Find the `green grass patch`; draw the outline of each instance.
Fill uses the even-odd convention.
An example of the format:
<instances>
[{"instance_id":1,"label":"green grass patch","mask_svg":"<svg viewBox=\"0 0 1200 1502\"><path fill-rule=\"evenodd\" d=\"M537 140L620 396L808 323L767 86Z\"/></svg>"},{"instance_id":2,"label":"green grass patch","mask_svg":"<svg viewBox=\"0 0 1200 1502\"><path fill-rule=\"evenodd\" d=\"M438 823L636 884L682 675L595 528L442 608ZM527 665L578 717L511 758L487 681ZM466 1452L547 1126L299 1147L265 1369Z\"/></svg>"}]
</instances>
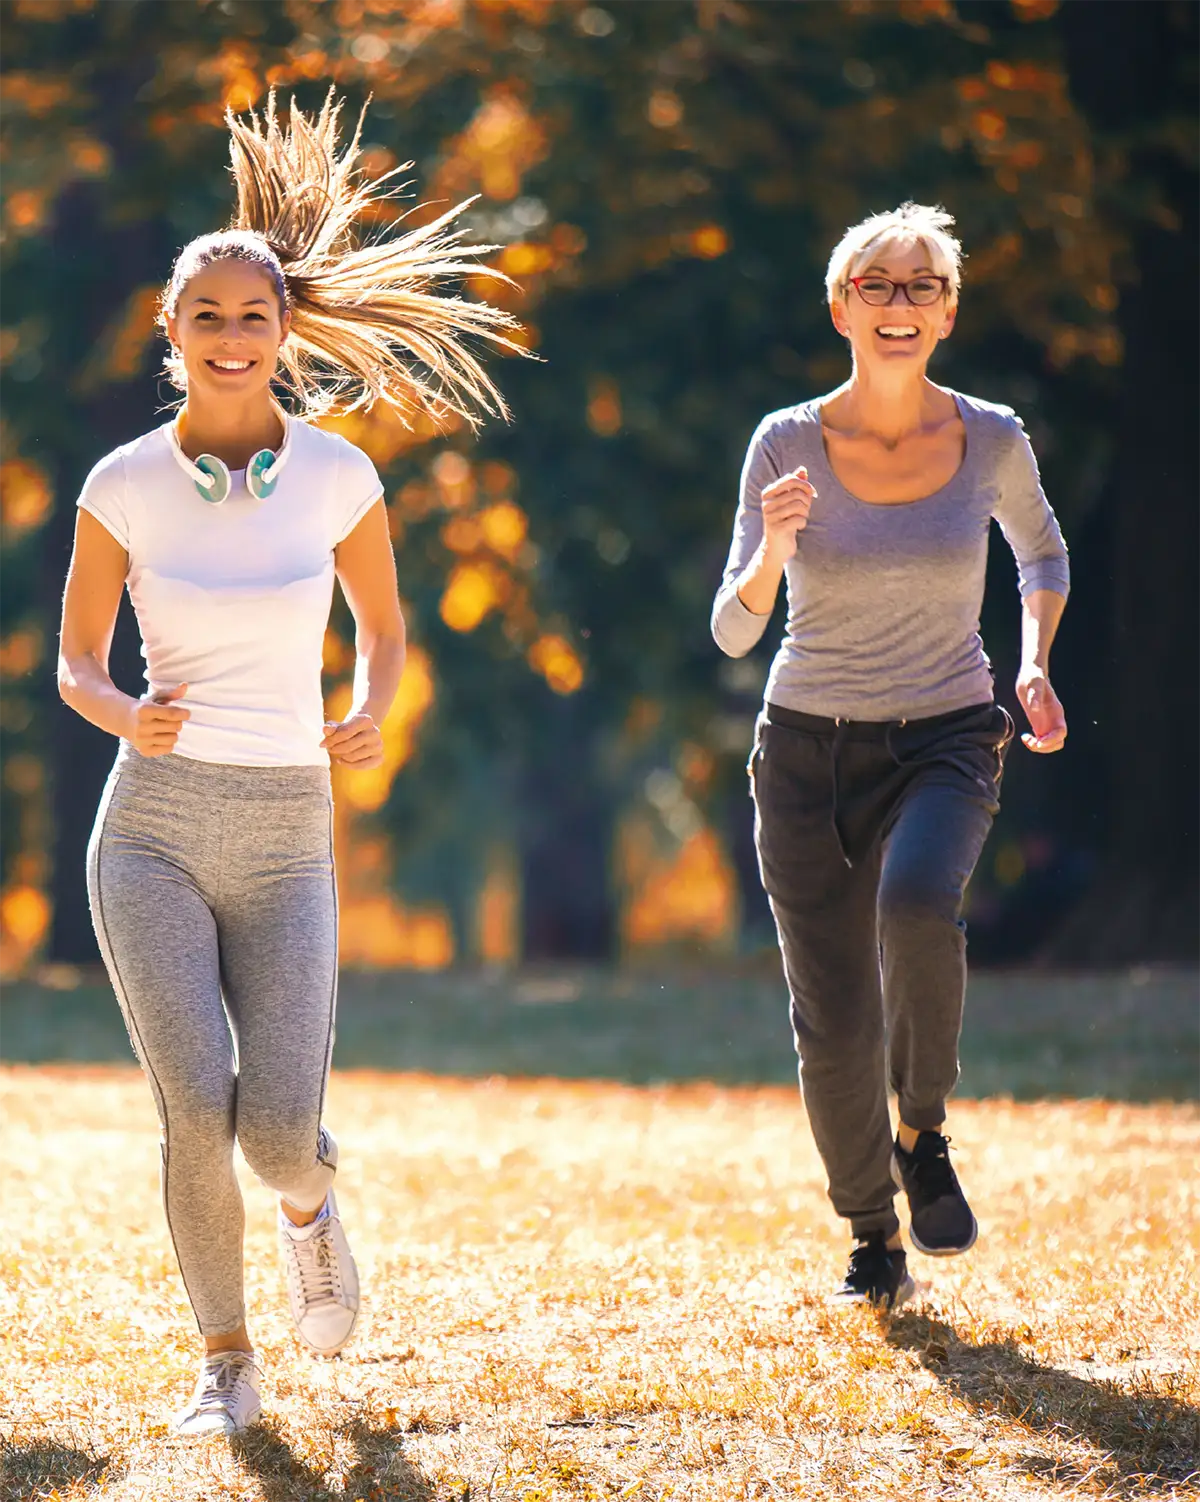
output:
<instances>
[{"instance_id":1,"label":"green grass patch","mask_svg":"<svg viewBox=\"0 0 1200 1502\"><path fill-rule=\"evenodd\" d=\"M468 1077L525 1075L635 1082L707 1080L725 1084L789 1083L796 1078L783 982L765 967L760 971L653 974L601 969L483 974L474 972L344 974L340 994L335 1067L409 1071ZM1144 970L1098 975L1056 976L1035 972L981 972L971 978L963 1036L961 1096L1096 1097L1134 1101L1195 1099L1200 1093L1200 980L1195 972ZM10 1062L111 1062L132 1058L119 1012L107 982L91 978L67 989L21 981L6 987L0 1012L0 1058Z\"/></svg>"}]
</instances>

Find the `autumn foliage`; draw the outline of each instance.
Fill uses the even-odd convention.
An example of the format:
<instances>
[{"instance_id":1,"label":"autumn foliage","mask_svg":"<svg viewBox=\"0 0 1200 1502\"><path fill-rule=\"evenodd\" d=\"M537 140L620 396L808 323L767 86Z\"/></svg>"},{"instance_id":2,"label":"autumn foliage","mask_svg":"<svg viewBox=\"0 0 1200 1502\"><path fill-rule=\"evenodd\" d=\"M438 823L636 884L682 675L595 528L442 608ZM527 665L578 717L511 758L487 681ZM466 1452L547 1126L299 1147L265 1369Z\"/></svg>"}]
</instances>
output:
<instances>
[{"instance_id":1,"label":"autumn foliage","mask_svg":"<svg viewBox=\"0 0 1200 1502\"><path fill-rule=\"evenodd\" d=\"M38 953L72 872L85 806L103 770L92 742L75 774L47 760L54 619L76 489L95 457L156 421L156 299L175 248L231 213L222 112L261 105L270 86L310 107L333 85L354 105L371 96L361 169L377 177L411 160L409 195L376 206L365 236L477 193L472 232L505 247L494 262L513 282L498 293L538 361L492 361L515 418L481 435L380 409L332 420L382 468L414 649L379 774L339 788L346 955L366 963L436 963L479 956L480 904L505 870L516 885L503 909L515 925L549 911L546 929L514 931L498 947L517 955L585 929L605 955L625 946L734 945L753 874L736 848L745 815L741 774L755 685L721 675L705 626L745 440L763 411L837 384L846 364L819 302L822 260L847 223L909 195L951 206L968 249L966 302L944 377L1024 412L1069 532L1095 502L1096 474L1070 460L1087 446L1101 464L1106 440L1089 405L1124 359L1118 312L1132 241L1123 226L1173 212L1093 131L1073 99L1054 0L975 6L938 0L845 0L817 6L694 0L608 6L574 0L203 0L192 6L5 0L3 459L0 475L7 569L0 648L5 720L5 858L0 925L10 970ZM713 763L683 823L650 795L693 745ZM352 652L339 615L325 653L331 703L344 699ZM982 873L983 908L1009 901L1009 887ZM1184 127L1170 114L1156 128L1169 148ZM1027 842L1039 815L1027 808L1012 838Z\"/></svg>"}]
</instances>

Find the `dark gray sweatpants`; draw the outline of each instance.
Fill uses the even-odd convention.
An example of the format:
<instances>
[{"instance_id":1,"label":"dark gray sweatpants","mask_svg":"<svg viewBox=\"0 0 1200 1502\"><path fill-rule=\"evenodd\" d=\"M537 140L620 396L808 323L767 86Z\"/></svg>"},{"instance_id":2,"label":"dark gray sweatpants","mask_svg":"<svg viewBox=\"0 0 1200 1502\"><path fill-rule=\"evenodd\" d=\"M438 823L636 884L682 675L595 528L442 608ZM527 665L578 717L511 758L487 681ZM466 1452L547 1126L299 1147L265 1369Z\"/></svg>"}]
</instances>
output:
<instances>
[{"instance_id":1,"label":"dark gray sweatpants","mask_svg":"<svg viewBox=\"0 0 1200 1502\"><path fill-rule=\"evenodd\" d=\"M890 1164L893 1137L888 1110L887 1085L898 1095L901 1120L915 1129L939 1129L959 1071L958 1051L966 978L963 896L998 808L998 787L1013 722L1002 707L986 704L928 719L882 724L831 721L768 705L759 721L750 767L760 873L774 914L789 992L802 1092L835 1209L857 1235L898 1229Z\"/></svg>"},{"instance_id":2,"label":"dark gray sweatpants","mask_svg":"<svg viewBox=\"0 0 1200 1502\"><path fill-rule=\"evenodd\" d=\"M244 1320L242 1261L243 1206L232 1163L235 1138L249 1166L265 1184L300 1209L319 1209L333 1181L337 1147L320 1122L333 1038L337 940L329 772L321 767L246 767L198 762L174 754L148 760L124 747L103 795L89 849L89 894L97 937L132 1040L153 1090L162 1128L162 1185L166 1216L186 1289L203 1335L224 1335Z\"/></svg>"}]
</instances>

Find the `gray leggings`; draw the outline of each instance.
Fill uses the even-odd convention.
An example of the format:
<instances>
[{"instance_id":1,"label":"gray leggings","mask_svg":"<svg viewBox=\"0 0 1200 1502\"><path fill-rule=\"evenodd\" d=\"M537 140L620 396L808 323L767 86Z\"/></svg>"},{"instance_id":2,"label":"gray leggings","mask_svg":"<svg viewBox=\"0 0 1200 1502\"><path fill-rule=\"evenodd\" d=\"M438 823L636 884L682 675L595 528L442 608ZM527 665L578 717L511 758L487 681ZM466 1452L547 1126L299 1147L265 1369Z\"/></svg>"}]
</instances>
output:
<instances>
[{"instance_id":1,"label":"gray leggings","mask_svg":"<svg viewBox=\"0 0 1200 1502\"><path fill-rule=\"evenodd\" d=\"M148 760L124 747L103 795L88 851L89 894L96 934L136 1052L151 1084L162 1127L162 1184L166 1217L187 1292L203 1335L225 1335L243 1323L242 1202L233 1167L234 1140L261 1181L301 1210L319 1209L333 1181L337 1147L320 1122L333 1038L336 986L336 901L333 872L329 773L321 767L251 767L206 763L172 755Z\"/></svg>"},{"instance_id":2,"label":"gray leggings","mask_svg":"<svg viewBox=\"0 0 1200 1502\"><path fill-rule=\"evenodd\" d=\"M788 987L803 1095L835 1209L858 1235L898 1229L890 1167L892 1140L886 1087L896 1091L902 1121L916 1129L939 1129L958 1074L958 1049L966 979L963 897L998 808L998 790L1012 722L1001 706L984 704L929 719L880 724L827 721L768 704L760 723L750 766L760 869L775 919Z\"/></svg>"}]
</instances>

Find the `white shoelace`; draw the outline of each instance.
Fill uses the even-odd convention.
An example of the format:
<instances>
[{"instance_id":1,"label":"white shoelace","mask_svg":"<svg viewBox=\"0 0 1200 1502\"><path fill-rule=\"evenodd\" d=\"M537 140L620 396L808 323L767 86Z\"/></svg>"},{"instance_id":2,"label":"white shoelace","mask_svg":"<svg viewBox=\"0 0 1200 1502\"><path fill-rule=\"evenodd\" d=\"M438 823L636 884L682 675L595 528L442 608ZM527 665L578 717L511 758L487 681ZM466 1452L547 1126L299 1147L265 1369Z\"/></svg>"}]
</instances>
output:
<instances>
[{"instance_id":1,"label":"white shoelace","mask_svg":"<svg viewBox=\"0 0 1200 1502\"><path fill-rule=\"evenodd\" d=\"M195 1413L226 1412L234 1403L239 1384L257 1367L253 1355L247 1352L235 1351L215 1353L206 1357L191 1411Z\"/></svg>"},{"instance_id":2,"label":"white shoelace","mask_svg":"<svg viewBox=\"0 0 1200 1502\"><path fill-rule=\"evenodd\" d=\"M287 1242L291 1252L291 1263L299 1288L301 1299L306 1309L322 1304L340 1302L341 1286L337 1256L330 1234L332 1222L328 1216L315 1223L311 1236L299 1241L289 1236Z\"/></svg>"}]
</instances>

